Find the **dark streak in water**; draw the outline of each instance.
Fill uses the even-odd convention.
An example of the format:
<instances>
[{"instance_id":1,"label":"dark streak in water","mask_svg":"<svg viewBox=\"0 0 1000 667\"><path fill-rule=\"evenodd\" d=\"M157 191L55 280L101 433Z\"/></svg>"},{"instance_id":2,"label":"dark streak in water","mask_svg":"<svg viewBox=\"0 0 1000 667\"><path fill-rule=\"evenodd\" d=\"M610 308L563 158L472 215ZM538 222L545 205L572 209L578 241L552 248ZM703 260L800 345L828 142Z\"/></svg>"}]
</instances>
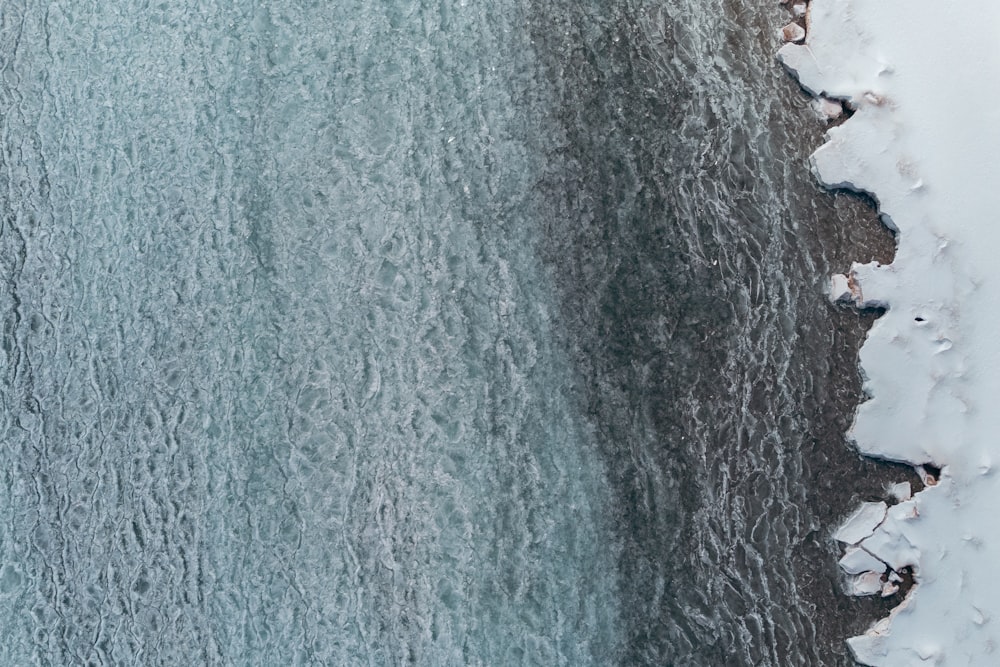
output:
<instances>
[{"instance_id":1,"label":"dark streak in water","mask_svg":"<svg viewBox=\"0 0 1000 667\"><path fill-rule=\"evenodd\" d=\"M578 370L579 399L597 434L618 499L621 594L628 634L623 664L714 665L851 664L844 643L899 601L845 598L835 564L839 554L828 534L858 500L884 496L885 483L914 478L909 468L864 460L843 441L860 394L856 352L876 314L833 307L824 298L825 275L846 270L852 259L890 261L895 245L862 196L821 192L806 167L807 154L821 143L822 125L807 110L807 99L773 61L774 33L785 17L771 2L662 4L632 0L610 9L603 3L538 3L535 38L552 87L562 95L553 113L564 142L552 162L561 166L544 183L547 204L544 255L562 298L562 326Z\"/></svg>"}]
</instances>

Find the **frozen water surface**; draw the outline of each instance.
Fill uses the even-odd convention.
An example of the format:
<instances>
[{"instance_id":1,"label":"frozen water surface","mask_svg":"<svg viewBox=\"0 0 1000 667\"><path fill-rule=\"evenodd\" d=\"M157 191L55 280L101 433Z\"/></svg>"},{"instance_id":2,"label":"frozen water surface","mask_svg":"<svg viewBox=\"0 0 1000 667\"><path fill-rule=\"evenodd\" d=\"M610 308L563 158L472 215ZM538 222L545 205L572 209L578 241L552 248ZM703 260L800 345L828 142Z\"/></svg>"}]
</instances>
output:
<instances>
[{"instance_id":1,"label":"frozen water surface","mask_svg":"<svg viewBox=\"0 0 1000 667\"><path fill-rule=\"evenodd\" d=\"M1000 102L994 82L1000 72L1000 50L992 37L966 39L969 18L946 2L816 0L810 6L810 32L804 46L786 45L779 54L809 91L847 100L857 109L849 121L829 131L828 142L814 153L814 169L825 184L870 192L877 200L884 222L897 232L898 251L892 264L856 264L851 272L859 305L884 305L889 311L875 324L860 355L870 399L859 408L851 433L861 452L918 466L928 487L890 509L886 520L861 545L897 570L912 566L916 585L889 617L850 642L858 660L871 665L992 665L999 636L989 620L1000 614L1000 585L993 573L1000 554L1000 525L995 507L1000 489L994 466L999 454L1000 417L993 405L1000 392L1000 363L995 337L1000 323L1000 276L996 263L1000 204L994 176L1000 145ZM1000 25L1000 7L991 4L978 7L973 20L993 36Z\"/></svg>"}]
</instances>

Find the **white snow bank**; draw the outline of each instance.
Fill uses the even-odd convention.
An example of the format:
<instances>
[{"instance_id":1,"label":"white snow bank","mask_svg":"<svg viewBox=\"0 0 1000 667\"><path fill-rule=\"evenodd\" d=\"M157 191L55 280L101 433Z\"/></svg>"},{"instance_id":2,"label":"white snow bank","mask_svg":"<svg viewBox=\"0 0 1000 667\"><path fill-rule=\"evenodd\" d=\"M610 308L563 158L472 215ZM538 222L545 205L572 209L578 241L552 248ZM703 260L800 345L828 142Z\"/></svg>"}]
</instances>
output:
<instances>
[{"instance_id":1,"label":"white snow bank","mask_svg":"<svg viewBox=\"0 0 1000 667\"><path fill-rule=\"evenodd\" d=\"M875 197L885 224L898 232L898 251L892 265L854 264L847 280L835 279L830 297L889 308L872 329L861 353L865 393L871 397L858 411L850 434L862 452L885 459L944 467L938 483L893 506L860 547L895 570L912 565L916 584L902 604L862 636L848 641L859 661L871 665L1000 665L1000 583L993 570L1000 562L1000 479L993 466L1000 456L1000 352L1000 64L1000 2L964 4L942 0L814 0L809 4L805 44L785 44L778 56L808 90L829 99L845 100L857 111L845 123L828 131L828 141L813 155L813 169L823 184L868 192Z\"/></svg>"}]
</instances>

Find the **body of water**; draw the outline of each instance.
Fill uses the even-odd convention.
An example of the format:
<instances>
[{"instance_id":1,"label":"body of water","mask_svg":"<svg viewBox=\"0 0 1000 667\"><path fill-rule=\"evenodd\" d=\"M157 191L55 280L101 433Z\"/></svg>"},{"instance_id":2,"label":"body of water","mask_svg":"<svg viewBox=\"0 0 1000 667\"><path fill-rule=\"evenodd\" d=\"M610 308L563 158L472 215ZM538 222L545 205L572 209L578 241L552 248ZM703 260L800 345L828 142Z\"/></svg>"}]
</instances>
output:
<instances>
[{"instance_id":1,"label":"body of water","mask_svg":"<svg viewBox=\"0 0 1000 667\"><path fill-rule=\"evenodd\" d=\"M0 7L0 302L2 306L0 496L0 663L12 665L849 665L842 640L885 612L887 602L845 599L839 591L830 531L838 518L902 473L859 460L842 439L858 396L856 348L872 316L836 310L824 301L824 276L856 258L891 256L892 245L863 201L820 192L804 163L824 129L773 57L785 11L765 0L562 2L191 0L173 3L9 0Z\"/></svg>"}]
</instances>

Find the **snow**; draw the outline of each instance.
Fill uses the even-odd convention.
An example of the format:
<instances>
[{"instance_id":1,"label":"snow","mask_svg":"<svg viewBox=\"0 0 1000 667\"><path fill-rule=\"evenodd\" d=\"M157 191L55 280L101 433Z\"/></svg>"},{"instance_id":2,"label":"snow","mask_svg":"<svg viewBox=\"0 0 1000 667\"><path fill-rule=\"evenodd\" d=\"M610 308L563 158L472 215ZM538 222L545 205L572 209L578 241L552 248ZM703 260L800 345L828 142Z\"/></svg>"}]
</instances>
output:
<instances>
[{"instance_id":1,"label":"snow","mask_svg":"<svg viewBox=\"0 0 1000 667\"><path fill-rule=\"evenodd\" d=\"M848 547L844 555L839 562L842 569L849 574L862 574L868 572L876 572L881 574L886 570L887 566L884 562L878 559L865 549L857 547Z\"/></svg>"},{"instance_id":2,"label":"snow","mask_svg":"<svg viewBox=\"0 0 1000 667\"><path fill-rule=\"evenodd\" d=\"M850 281L846 275L840 274L836 274L831 277L831 285L829 295L832 302L844 302L853 300L855 295L851 288Z\"/></svg>"},{"instance_id":3,"label":"snow","mask_svg":"<svg viewBox=\"0 0 1000 667\"><path fill-rule=\"evenodd\" d=\"M871 193L886 225L897 233L898 250L893 264L853 264L845 282L835 278L830 297L853 300L858 306L888 308L871 330L860 355L867 401L859 407L850 435L862 453L919 467L927 487L890 508L860 546L896 570L911 566L916 584L891 614L848 643L860 663L880 666L1000 664L1000 586L992 570L1000 561L1000 482L993 465L1000 456L1000 412L992 404L1000 394L1000 354L996 342L1000 324L1000 187L995 177L1000 145L1000 3L965 5L937 0L813 0L808 7L805 44L785 43L778 56L808 91L829 100L845 100L855 115L828 131L827 142L814 153L811 166L822 184ZM852 589L876 592L874 572L850 581ZM970 20L982 26L979 34L969 33Z\"/></svg>"},{"instance_id":4,"label":"snow","mask_svg":"<svg viewBox=\"0 0 1000 667\"><path fill-rule=\"evenodd\" d=\"M822 97L818 97L813 100L812 107L817 116L822 120L832 121L843 115L844 110L841 102Z\"/></svg>"},{"instance_id":5,"label":"snow","mask_svg":"<svg viewBox=\"0 0 1000 667\"><path fill-rule=\"evenodd\" d=\"M881 575L876 572L865 572L852 580L850 588L850 594L857 596L865 596L879 594L882 590L883 584L881 580Z\"/></svg>"},{"instance_id":6,"label":"snow","mask_svg":"<svg viewBox=\"0 0 1000 667\"><path fill-rule=\"evenodd\" d=\"M869 502L861 505L844 523L834 535L834 538L847 544L856 544L873 534L876 529L886 518L888 506L883 502Z\"/></svg>"},{"instance_id":7,"label":"snow","mask_svg":"<svg viewBox=\"0 0 1000 667\"><path fill-rule=\"evenodd\" d=\"M891 485L888 490L888 495L895 500L900 501L909 500L912 496L912 490L910 482L901 482L896 484Z\"/></svg>"}]
</instances>

